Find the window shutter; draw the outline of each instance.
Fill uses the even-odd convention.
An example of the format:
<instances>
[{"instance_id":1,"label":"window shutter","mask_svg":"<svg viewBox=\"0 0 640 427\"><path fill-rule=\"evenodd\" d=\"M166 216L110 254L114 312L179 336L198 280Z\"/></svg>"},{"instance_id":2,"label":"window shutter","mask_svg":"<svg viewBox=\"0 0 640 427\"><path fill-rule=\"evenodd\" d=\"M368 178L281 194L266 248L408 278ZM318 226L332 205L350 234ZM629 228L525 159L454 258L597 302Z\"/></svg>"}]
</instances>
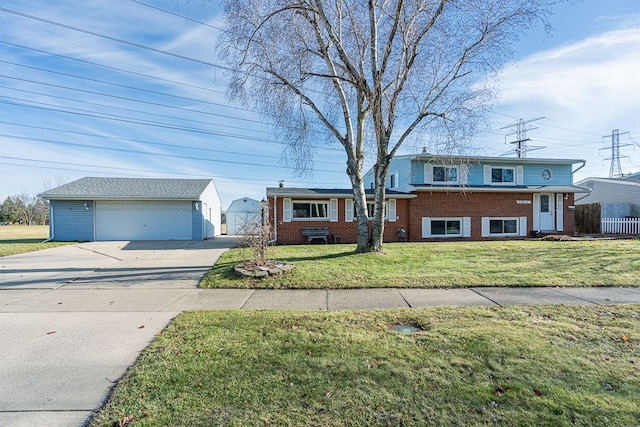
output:
<instances>
[{"instance_id":1,"label":"window shutter","mask_svg":"<svg viewBox=\"0 0 640 427\"><path fill-rule=\"evenodd\" d=\"M517 166L516 169L516 185L523 185L524 183L524 170L523 166Z\"/></svg>"},{"instance_id":2,"label":"window shutter","mask_svg":"<svg viewBox=\"0 0 640 427\"><path fill-rule=\"evenodd\" d=\"M484 168L484 185L491 185L491 166L489 165L485 165Z\"/></svg>"},{"instance_id":3,"label":"window shutter","mask_svg":"<svg viewBox=\"0 0 640 427\"><path fill-rule=\"evenodd\" d=\"M292 216L292 202L290 198L284 198L283 201L283 222L291 222Z\"/></svg>"},{"instance_id":4,"label":"window shutter","mask_svg":"<svg viewBox=\"0 0 640 427\"><path fill-rule=\"evenodd\" d=\"M329 218L330 222L338 222L338 199L330 199L329 210Z\"/></svg>"},{"instance_id":5,"label":"window shutter","mask_svg":"<svg viewBox=\"0 0 640 427\"><path fill-rule=\"evenodd\" d=\"M563 231L563 194L557 194L556 197L556 230L559 231Z\"/></svg>"},{"instance_id":6,"label":"window shutter","mask_svg":"<svg viewBox=\"0 0 640 427\"><path fill-rule=\"evenodd\" d=\"M389 199L387 203L388 203L387 214L388 212L388 221L391 222L396 222L396 199Z\"/></svg>"},{"instance_id":7,"label":"window shutter","mask_svg":"<svg viewBox=\"0 0 640 427\"><path fill-rule=\"evenodd\" d=\"M463 217L462 222L462 237L471 237L471 218L469 217Z\"/></svg>"},{"instance_id":8,"label":"window shutter","mask_svg":"<svg viewBox=\"0 0 640 427\"><path fill-rule=\"evenodd\" d=\"M432 184L433 182L433 165L431 164L425 164L424 167L424 183L427 184Z\"/></svg>"},{"instance_id":9,"label":"window shutter","mask_svg":"<svg viewBox=\"0 0 640 427\"><path fill-rule=\"evenodd\" d=\"M345 222L352 222L354 218L354 213L353 215L354 207L354 203L353 199L345 199Z\"/></svg>"},{"instance_id":10,"label":"window shutter","mask_svg":"<svg viewBox=\"0 0 640 427\"><path fill-rule=\"evenodd\" d=\"M527 224L527 217L525 216L519 218L519 235L523 237L526 237L528 233Z\"/></svg>"},{"instance_id":11,"label":"window shutter","mask_svg":"<svg viewBox=\"0 0 640 427\"><path fill-rule=\"evenodd\" d=\"M489 217L482 217L482 231L481 236L484 237L489 237L490 235L490 221Z\"/></svg>"},{"instance_id":12,"label":"window shutter","mask_svg":"<svg viewBox=\"0 0 640 427\"><path fill-rule=\"evenodd\" d=\"M533 194L533 229L536 230L540 230L540 194Z\"/></svg>"},{"instance_id":13,"label":"window shutter","mask_svg":"<svg viewBox=\"0 0 640 427\"><path fill-rule=\"evenodd\" d=\"M431 237L430 228L430 217L423 217L422 220L422 238L427 238Z\"/></svg>"}]
</instances>

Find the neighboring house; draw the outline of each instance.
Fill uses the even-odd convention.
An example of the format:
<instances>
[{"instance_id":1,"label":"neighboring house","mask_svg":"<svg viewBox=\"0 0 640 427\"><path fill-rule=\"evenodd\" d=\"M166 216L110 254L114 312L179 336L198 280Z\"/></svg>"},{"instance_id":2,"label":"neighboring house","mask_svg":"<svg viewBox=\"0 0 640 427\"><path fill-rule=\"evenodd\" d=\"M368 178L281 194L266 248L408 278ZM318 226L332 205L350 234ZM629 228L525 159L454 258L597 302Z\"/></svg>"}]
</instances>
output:
<instances>
[{"instance_id":1,"label":"neighboring house","mask_svg":"<svg viewBox=\"0 0 640 427\"><path fill-rule=\"evenodd\" d=\"M227 235L240 235L252 230L246 229L256 225L261 225L261 205L260 201L246 197L234 200L226 211Z\"/></svg>"},{"instance_id":2,"label":"neighboring house","mask_svg":"<svg viewBox=\"0 0 640 427\"><path fill-rule=\"evenodd\" d=\"M221 203L213 180L205 179L159 179L86 177L69 183L42 193L38 196L50 201L50 239L60 241L156 240L203 240L220 234L221 218Z\"/></svg>"},{"instance_id":3,"label":"neighboring house","mask_svg":"<svg viewBox=\"0 0 640 427\"><path fill-rule=\"evenodd\" d=\"M582 205L584 204L599 203L601 207L601 218L608 218L640 217L640 182L628 180L626 176L625 179L599 178L587 178L575 184L591 189L590 193L576 199L576 204Z\"/></svg>"},{"instance_id":4,"label":"neighboring house","mask_svg":"<svg viewBox=\"0 0 640 427\"><path fill-rule=\"evenodd\" d=\"M449 157L420 154L396 157L390 163L385 206L385 241L404 241L401 228L409 241L426 241L451 238L475 240L494 238L521 238L538 232L568 234L574 234L574 194L590 192L573 184L573 165L586 163L582 160L539 159L492 157ZM340 236L339 241L351 243L357 241L357 226L354 219L352 190L284 188L267 188L270 211L270 218L274 228L274 241L283 244L304 244L303 227L327 226L331 234ZM364 175L368 200L373 200L373 170Z\"/></svg>"},{"instance_id":5,"label":"neighboring house","mask_svg":"<svg viewBox=\"0 0 640 427\"><path fill-rule=\"evenodd\" d=\"M621 179L628 180L636 181L640 181L640 172L638 172L636 173L627 175L622 177Z\"/></svg>"}]
</instances>

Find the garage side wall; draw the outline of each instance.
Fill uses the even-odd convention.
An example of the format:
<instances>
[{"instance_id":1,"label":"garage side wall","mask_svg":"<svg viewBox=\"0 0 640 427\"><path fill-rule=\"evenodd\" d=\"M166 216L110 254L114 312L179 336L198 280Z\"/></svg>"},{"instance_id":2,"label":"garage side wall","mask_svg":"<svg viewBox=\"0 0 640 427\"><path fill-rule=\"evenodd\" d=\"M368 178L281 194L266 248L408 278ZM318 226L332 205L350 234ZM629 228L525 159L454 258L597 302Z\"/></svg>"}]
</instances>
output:
<instances>
[{"instance_id":1,"label":"garage side wall","mask_svg":"<svg viewBox=\"0 0 640 427\"><path fill-rule=\"evenodd\" d=\"M204 219L205 225L204 230L201 226L202 233L200 236L199 240L207 238L221 235L221 202L214 182L212 180L201 195L200 199L203 209L206 205L206 209L201 214L201 219Z\"/></svg>"},{"instance_id":2,"label":"garage side wall","mask_svg":"<svg viewBox=\"0 0 640 427\"><path fill-rule=\"evenodd\" d=\"M94 211L95 206L93 201L87 201L87 208L85 208L85 201L76 201L50 200L52 223L50 227L51 233L51 238L56 241L93 241L94 235Z\"/></svg>"}]
</instances>

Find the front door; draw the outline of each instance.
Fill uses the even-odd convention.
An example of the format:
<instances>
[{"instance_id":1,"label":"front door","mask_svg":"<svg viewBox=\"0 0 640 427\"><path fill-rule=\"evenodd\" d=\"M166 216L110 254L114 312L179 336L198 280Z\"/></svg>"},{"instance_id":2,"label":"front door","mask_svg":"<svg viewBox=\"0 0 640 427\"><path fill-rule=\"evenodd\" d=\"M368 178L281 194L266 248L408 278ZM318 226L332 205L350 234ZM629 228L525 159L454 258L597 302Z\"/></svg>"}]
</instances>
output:
<instances>
[{"instance_id":1,"label":"front door","mask_svg":"<svg viewBox=\"0 0 640 427\"><path fill-rule=\"evenodd\" d=\"M539 227L541 231L548 231L555 230L554 211L554 199L553 194L549 193L541 193L540 196L540 202L538 207L539 219Z\"/></svg>"}]
</instances>

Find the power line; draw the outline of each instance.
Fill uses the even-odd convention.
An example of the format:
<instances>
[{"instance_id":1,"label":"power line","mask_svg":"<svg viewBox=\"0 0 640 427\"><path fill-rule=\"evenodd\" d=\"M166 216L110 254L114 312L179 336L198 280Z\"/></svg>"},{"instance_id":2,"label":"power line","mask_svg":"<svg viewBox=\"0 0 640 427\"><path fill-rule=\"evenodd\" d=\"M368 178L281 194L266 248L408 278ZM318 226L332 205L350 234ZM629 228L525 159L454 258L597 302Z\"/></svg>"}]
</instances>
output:
<instances>
[{"instance_id":1,"label":"power line","mask_svg":"<svg viewBox=\"0 0 640 427\"><path fill-rule=\"evenodd\" d=\"M133 154L138 154L181 159L237 165L259 167L273 168L280 169L285 168L282 166L244 162L216 159L205 158L192 156L187 156L174 154L151 152L115 147L106 147L62 141L51 140L42 138L27 137L18 135L13 135L0 133L0 137L10 138L55 145L59 145L73 147L77 147L118 152L123 152ZM336 173L336 170L330 170L314 169L315 171L322 172Z\"/></svg>"},{"instance_id":2,"label":"power line","mask_svg":"<svg viewBox=\"0 0 640 427\"><path fill-rule=\"evenodd\" d=\"M249 156L254 157L280 159L280 156L274 156L263 154L259 154L245 153L223 150L185 145L156 142L152 141L104 135L103 135L93 133L67 130L41 126L4 121L0 121L0 124L6 124L16 126L71 134L87 136L111 140L115 140L138 143L158 146L163 147L175 148L201 151L218 153ZM342 165L344 162L333 162L317 160L314 160L314 163L338 164ZM272 142L275 144L284 144L282 143Z\"/></svg>"},{"instance_id":3,"label":"power line","mask_svg":"<svg viewBox=\"0 0 640 427\"><path fill-rule=\"evenodd\" d=\"M129 168L93 165L85 164L84 167L91 168L101 168L111 170L121 170L137 172L142 172L155 175L168 175L189 176L205 178L211 177L212 175L175 172ZM98 171L87 169L69 168L29 165L20 163L0 162L0 164L13 166L59 170L79 172L85 172L94 173ZM247 181L248 183L263 184L268 179L258 179L242 177L225 176L221 178L214 175L213 179L217 182L226 182L233 183L237 181ZM73 163L12 157L0 156L0 159L4 159L34 162L49 164L79 166ZM340 183L314 182L317 185L343 185ZM130 174L125 174L128 176L148 176L150 175ZM99 173L105 173L109 175L115 174L103 171ZM303 181L290 181L296 183L303 183ZM126 175L119 172L118 175ZM274 177L274 182L277 180Z\"/></svg>"}]
</instances>

